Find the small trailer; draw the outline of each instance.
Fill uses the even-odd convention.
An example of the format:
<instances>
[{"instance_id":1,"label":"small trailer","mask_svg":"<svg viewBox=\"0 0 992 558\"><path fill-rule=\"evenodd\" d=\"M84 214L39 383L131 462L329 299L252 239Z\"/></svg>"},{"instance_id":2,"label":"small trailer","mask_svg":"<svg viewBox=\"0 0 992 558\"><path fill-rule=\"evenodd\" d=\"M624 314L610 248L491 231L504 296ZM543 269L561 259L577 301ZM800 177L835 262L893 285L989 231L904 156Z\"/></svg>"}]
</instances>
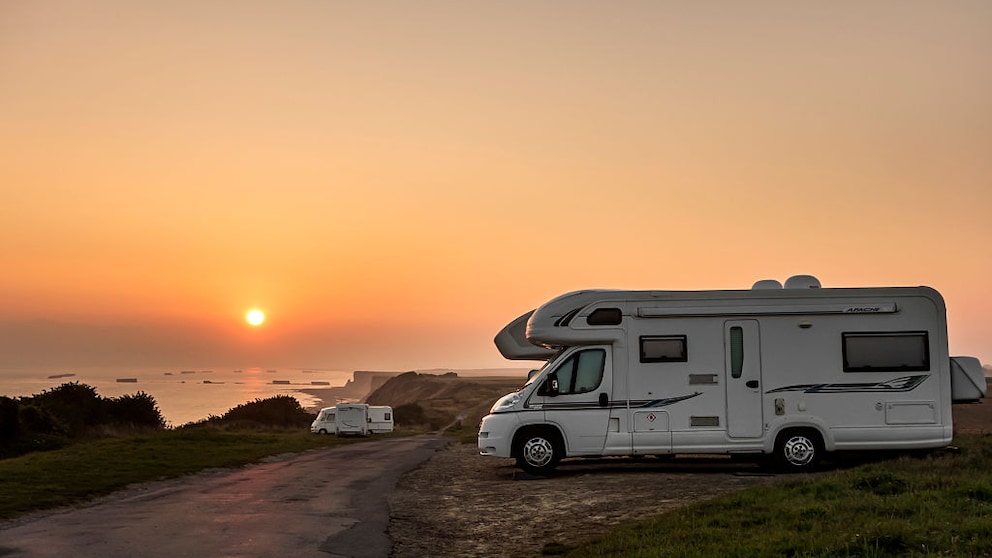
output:
<instances>
[{"instance_id":1,"label":"small trailer","mask_svg":"<svg viewBox=\"0 0 992 558\"><path fill-rule=\"evenodd\" d=\"M394 421L392 408L389 406L370 406L368 408L369 431L372 433L385 433L392 432L394 428Z\"/></svg>"},{"instance_id":2,"label":"small trailer","mask_svg":"<svg viewBox=\"0 0 992 558\"><path fill-rule=\"evenodd\" d=\"M985 396L986 383L980 362L972 357L949 357L944 300L938 292L928 287L822 288L814 276L794 276L783 285L775 280L758 281L750 290L682 291L579 291L562 295L512 321L494 338L499 351L508 359L545 361L520 390L498 399L482 422L477 443L481 455L516 458L518 466L533 473L547 474L565 457L618 455L731 454L771 455L784 469L801 470L813 465L827 452L846 450L926 449L947 446L952 438L951 401L975 401Z\"/></svg>"},{"instance_id":3,"label":"small trailer","mask_svg":"<svg viewBox=\"0 0 992 558\"><path fill-rule=\"evenodd\" d=\"M323 434L329 434L336 431L335 420L336 406L322 408L313 422L310 429L312 433Z\"/></svg>"}]
</instances>

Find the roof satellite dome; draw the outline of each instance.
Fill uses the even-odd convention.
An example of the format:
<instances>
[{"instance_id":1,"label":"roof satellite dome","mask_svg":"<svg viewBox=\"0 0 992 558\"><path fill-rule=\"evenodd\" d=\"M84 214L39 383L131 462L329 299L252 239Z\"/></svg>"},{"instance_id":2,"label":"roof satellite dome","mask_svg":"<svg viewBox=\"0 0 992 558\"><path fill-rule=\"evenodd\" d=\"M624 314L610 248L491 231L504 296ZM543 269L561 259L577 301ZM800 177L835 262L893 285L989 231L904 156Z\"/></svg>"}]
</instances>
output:
<instances>
[{"instance_id":1,"label":"roof satellite dome","mask_svg":"<svg viewBox=\"0 0 992 558\"><path fill-rule=\"evenodd\" d=\"M782 283L777 280L773 279L764 279L756 282L752 285L752 290L760 290L779 289L783 289Z\"/></svg>"},{"instance_id":2,"label":"roof satellite dome","mask_svg":"<svg viewBox=\"0 0 992 558\"><path fill-rule=\"evenodd\" d=\"M785 283L785 288L788 289L817 288L821 288L821 283L815 276L809 275L796 275L787 279Z\"/></svg>"}]
</instances>

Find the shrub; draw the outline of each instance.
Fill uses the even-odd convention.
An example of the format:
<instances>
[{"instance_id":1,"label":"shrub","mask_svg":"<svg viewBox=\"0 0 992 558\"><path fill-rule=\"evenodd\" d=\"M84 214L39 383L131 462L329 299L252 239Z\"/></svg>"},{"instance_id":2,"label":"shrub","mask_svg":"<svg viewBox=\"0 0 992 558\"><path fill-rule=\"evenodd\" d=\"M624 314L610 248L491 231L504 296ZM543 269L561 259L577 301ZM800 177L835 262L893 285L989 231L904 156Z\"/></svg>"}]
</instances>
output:
<instances>
[{"instance_id":1,"label":"shrub","mask_svg":"<svg viewBox=\"0 0 992 558\"><path fill-rule=\"evenodd\" d=\"M165 428L165 422L153 397L143 392L109 399L98 396L94 387L72 381L30 397L10 398L0 398L0 457L10 457L33 451L61 448L71 441L89 435L99 436L117 431L119 426L130 430L137 427L160 430Z\"/></svg>"},{"instance_id":2,"label":"shrub","mask_svg":"<svg viewBox=\"0 0 992 558\"><path fill-rule=\"evenodd\" d=\"M394 408L394 417L396 425L413 426L418 426L426 423L426 418L424 409L418 403L409 403Z\"/></svg>"},{"instance_id":3,"label":"shrub","mask_svg":"<svg viewBox=\"0 0 992 558\"><path fill-rule=\"evenodd\" d=\"M19 423L18 419L19 409L19 405L17 401L11 398L4 396L0 396L0 448L4 443L9 443L17 439L19 430Z\"/></svg>"},{"instance_id":4,"label":"shrub","mask_svg":"<svg viewBox=\"0 0 992 558\"><path fill-rule=\"evenodd\" d=\"M165 422L154 398L146 393L140 391L133 395L127 394L109 400L108 411L111 423L122 426L164 428Z\"/></svg>"},{"instance_id":5,"label":"shrub","mask_svg":"<svg viewBox=\"0 0 992 558\"><path fill-rule=\"evenodd\" d=\"M66 426L68 436L73 437L78 437L86 433L89 428L107 423L107 401L96 394L96 389L91 386L77 382L70 382L42 392L28 399L33 403L50 413L62 424Z\"/></svg>"},{"instance_id":6,"label":"shrub","mask_svg":"<svg viewBox=\"0 0 992 558\"><path fill-rule=\"evenodd\" d=\"M296 399L286 394L265 399L257 399L251 402L245 403L231 409L221 416L210 416L206 420L185 425L189 427L206 426L233 428L256 428L261 427L298 428L308 428L316 416L304 410Z\"/></svg>"}]
</instances>

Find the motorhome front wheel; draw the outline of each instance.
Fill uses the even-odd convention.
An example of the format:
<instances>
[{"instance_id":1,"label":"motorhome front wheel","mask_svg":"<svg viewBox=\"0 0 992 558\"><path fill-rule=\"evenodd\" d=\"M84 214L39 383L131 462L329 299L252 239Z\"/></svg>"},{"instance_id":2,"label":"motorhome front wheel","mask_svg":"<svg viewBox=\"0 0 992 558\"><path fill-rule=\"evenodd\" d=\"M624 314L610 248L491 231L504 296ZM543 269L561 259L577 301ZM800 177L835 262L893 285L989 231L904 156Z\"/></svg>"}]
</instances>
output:
<instances>
[{"instance_id":1,"label":"motorhome front wheel","mask_svg":"<svg viewBox=\"0 0 992 558\"><path fill-rule=\"evenodd\" d=\"M557 465L561 458L562 451L556 437L552 434L542 429L529 432L522 435L518 438L517 465L529 473L544 475L549 474Z\"/></svg>"}]
</instances>

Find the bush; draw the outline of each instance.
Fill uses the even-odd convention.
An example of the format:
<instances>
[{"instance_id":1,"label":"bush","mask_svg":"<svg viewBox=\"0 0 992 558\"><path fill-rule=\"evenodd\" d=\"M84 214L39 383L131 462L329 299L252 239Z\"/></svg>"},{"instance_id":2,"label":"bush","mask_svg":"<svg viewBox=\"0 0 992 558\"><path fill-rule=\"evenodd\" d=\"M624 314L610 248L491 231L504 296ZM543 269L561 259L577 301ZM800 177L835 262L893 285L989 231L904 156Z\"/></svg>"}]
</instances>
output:
<instances>
[{"instance_id":1,"label":"bush","mask_svg":"<svg viewBox=\"0 0 992 558\"><path fill-rule=\"evenodd\" d=\"M111 423L122 426L164 428L165 422L154 398L146 393L140 391L133 395L126 394L108 401L108 413Z\"/></svg>"},{"instance_id":2,"label":"bush","mask_svg":"<svg viewBox=\"0 0 992 558\"><path fill-rule=\"evenodd\" d=\"M424 427L430 430L438 430L447 426L453 422L455 418L453 414L442 409L435 408L431 407L426 409L417 403L408 403L400 406L394 409L395 421L397 425L401 425L405 427Z\"/></svg>"},{"instance_id":3,"label":"bush","mask_svg":"<svg viewBox=\"0 0 992 558\"><path fill-rule=\"evenodd\" d=\"M76 382L70 382L32 396L15 399L4 397L0 398L0 457L10 457L33 451L55 449L88 435L99 435L114 431L119 427L130 429L137 427L160 430L165 428L165 421L153 397L143 392L108 399L98 396L94 387Z\"/></svg>"},{"instance_id":4,"label":"bush","mask_svg":"<svg viewBox=\"0 0 992 558\"><path fill-rule=\"evenodd\" d=\"M91 386L77 382L70 382L45 391L26 400L52 414L62 424L66 426L67 434L71 437L79 437L86 433L89 428L105 424L108 417L106 400L97 395L95 388Z\"/></svg>"},{"instance_id":5,"label":"bush","mask_svg":"<svg viewBox=\"0 0 992 558\"><path fill-rule=\"evenodd\" d=\"M202 426L216 426L246 428L271 427L286 428L308 428L315 418L315 415L304 410L296 399L286 394L265 399L257 399L251 402L245 403L231 409L220 417L212 416L203 421L187 425L191 427Z\"/></svg>"},{"instance_id":6,"label":"bush","mask_svg":"<svg viewBox=\"0 0 992 558\"><path fill-rule=\"evenodd\" d=\"M394 417L396 425L411 426L419 426L426 423L425 411L418 403L409 403L394 408Z\"/></svg>"},{"instance_id":7,"label":"bush","mask_svg":"<svg viewBox=\"0 0 992 558\"><path fill-rule=\"evenodd\" d=\"M19 405L17 401L8 397L0 396L0 446L12 442L17 439L19 430L19 422L18 418L19 410Z\"/></svg>"}]
</instances>

